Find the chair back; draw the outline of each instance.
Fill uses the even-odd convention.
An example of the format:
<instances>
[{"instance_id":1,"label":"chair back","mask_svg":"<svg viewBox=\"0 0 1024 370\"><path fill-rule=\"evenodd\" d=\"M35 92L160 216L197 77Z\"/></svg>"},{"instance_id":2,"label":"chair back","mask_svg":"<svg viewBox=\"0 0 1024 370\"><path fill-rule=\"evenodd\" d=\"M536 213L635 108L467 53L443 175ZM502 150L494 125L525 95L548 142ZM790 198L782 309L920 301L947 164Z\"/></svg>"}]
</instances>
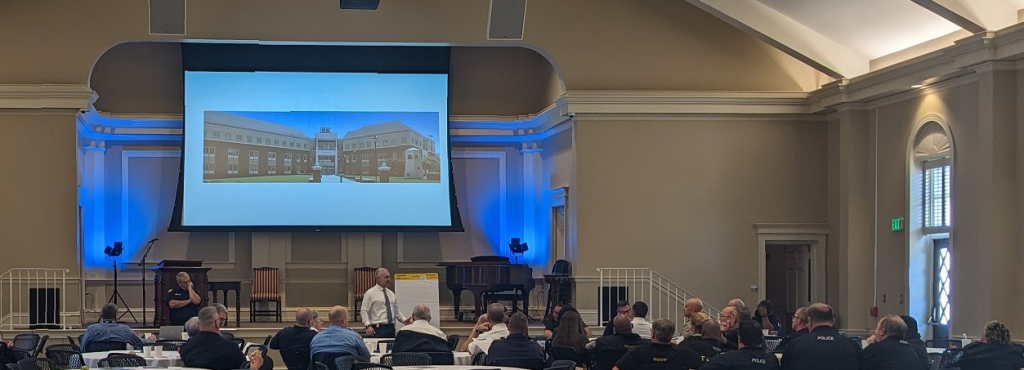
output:
<instances>
[{"instance_id":1,"label":"chair back","mask_svg":"<svg viewBox=\"0 0 1024 370\"><path fill-rule=\"evenodd\" d=\"M269 345L271 341L273 336L271 335L267 335L263 343L263 346L265 346L269 347Z\"/></svg>"},{"instance_id":2,"label":"chair back","mask_svg":"<svg viewBox=\"0 0 1024 370\"><path fill-rule=\"evenodd\" d=\"M285 364L289 370L307 370L310 366L310 350L308 346L301 347L303 348L283 349L280 350L280 354Z\"/></svg>"},{"instance_id":3,"label":"chair back","mask_svg":"<svg viewBox=\"0 0 1024 370\"><path fill-rule=\"evenodd\" d=\"M471 365L478 366L484 366L487 361L487 354L484 352L480 352L472 356Z\"/></svg>"},{"instance_id":4,"label":"chair back","mask_svg":"<svg viewBox=\"0 0 1024 370\"><path fill-rule=\"evenodd\" d=\"M79 352L75 349L78 347L72 344L54 344L46 347L46 351L55 350L61 350Z\"/></svg>"},{"instance_id":5,"label":"chair back","mask_svg":"<svg viewBox=\"0 0 1024 370\"><path fill-rule=\"evenodd\" d=\"M29 358L23 359L17 362L19 370L56 370L57 368L51 360L47 358Z\"/></svg>"},{"instance_id":6,"label":"chair back","mask_svg":"<svg viewBox=\"0 0 1024 370\"><path fill-rule=\"evenodd\" d=\"M548 367L543 370L574 370L575 366L574 364L566 363L567 362L563 362L559 364L554 364L554 363L549 367Z\"/></svg>"},{"instance_id":7,"label":"chair back","mask_svg":"<svg viewBox=\"0 0 1024 370\"><path fill-rule=\"evenodd\" d=\"M101 352L119 350L124 350L127 343L123 342L115 341L91 341L84 349L83 347L83 352Z\"/></svg>"},{"instance_id":8,"label":"chair back","mask_svg":"<svg viewBox=\"0 0 1024 370\"><path fill-rule=\"evenodd\" d=\"M229 338L229 340L237 345L240 350L242 350L244 347L246 343L246 341L244 339L240 338Z\"/></svg>"},{"instance_id":9,"label":"chair back","mask_svg":"<svg viewBox=\"0 0 1024 370\"><path fill-rule=\"evenodd\" d=\"M454 360L454 352L421 352L430 357L430 365L455 365Z\"/></svg>"},{"instance_id":10,"label":"chair back","mask_svg":"<svg viewBox=\"0 0 1024 370\"><path fill-rule=\"evenodd\" d=\"M313 370L329 370L329 368L325 365L321 363L318 362L314 362L314 365L315 369Z\"/></svg>"},{"instance_id":11,"label":"chair back","mask_svg":"<svg viewBox=\"0 0 1024 370\"><path fill-rule=\"evenodd\" d=\"M52 361L52 362L57 368L66 369L76 369L81 368L84 364L81 354L77 351L69 349L59 349L53 347L60 346L65 346L70 347L70 345L57 345L48 347L46 351L46 358Z\"/></svg>"},{"instance_id":12,"label":"chair back","mask_svg":"<svg viewBox=\"0 0 1024 370\"><path fill-rule=\"evenodd\" d=\"M355 300L362 300L364 293L376 284L376 279L375 275L377 268L371 267L360 267L354 269L353 283L354 289L353 291Z\"/></svg>"},{"instance_id":13,"label":"chair back","mask_svg":"<svg viewBox=\"0 0 1024 370\"><path fill-rule=\"evenodd\" d=\"M16 335L13 341L11 349L20 350L28 352L31 357L34 357L38 355L37 349L41 340L41 336L37 334L28 333Z\"/></svg>"},{"instance_id":14,"label":"chair back","mask_svg":"<svg viewBox=\"0 0 1024 370\"><path fill-rule=\"evenodd\" d=\"M276 301L280 299L279 288L279 269L270 267L253 268L253 280L251 300L260 301Z\"/></svg>"},{"instance_id":15,"label":"chair back","mask_svg":"<svg viewBox=\"0 0 1024 370\"><path fill-rule=\"evenodd\" d=\"M571 265L567 260L561 259L555 262L552 268L552 274L569 274L571 271Z\"/></svg>"},{"instance_id":16,"label":"chair back","mask_svg":"<svg viewBox=\"0 0 1024 370\"><path fill-rule=\"evenodd\" d=\"M351 370L353 363L366 363L370 361L370 360L364 357L356 355L347 355L335 358L334 364L336 368L335 370Z\"/></svg>"},{"instance_id":17,"label":"chair back","mask_svg":"<svg viewBox=\"0 0 1024 370\"><path fill-rule=\"evenodd\" d=\"M488 366L513 367L534 370L543 370L546 366L544 359L532 358L521 358L511 357L509 358L497 358L488 360Z\"/></svg>"},{"instance_id":18,"label":"chair back","mask_svg":"<svg viewBox=\"0 0 1024 370\"><path fill-rule=\"evenodd\" d=\"M765 336L764 339L764 347L766 351L770 352L774 351L783 339L779 337L775 336Z\"/></svg>"},{"instance_id":19,"label":"chair back","mask_svg":"<svg viewBox=\"0 0 1024 370\"><path fill-rule=\"evenodd\" d=\"M146 360L140 356L128 354L116 353L111 353L103 360L101 360L101 365L105 360L109 366L106 367L117 367L121 368L128 367L143 367L147 366Z\"/></svg>"},{"instance_id":20,"label":"chair back","mask_svg":"<svg viewBox=\"0 0 1024 370\"><path fill-rule=\"evenodd\" d=\"M394 369L390 366L372 363L353 363L351 370L392 370Z\"/></svg>"},{"instance_id":21,"label":"chair back","mask_svg":"<svg viewBox=\"0 0 1024 370\"><path fill-rule=\"evenodd\" d=\"M161 345L164 351L178 351L181 347L187 343L187 341L173 340L159 340L154 343Z\"/></svg>"},{"instance_id":22,"label":"chair back","mask_svg":"<svg viewBox=\"0 0 1024 370\"><path fill-rule=\"evenodd\" d=\"M431 365L431 356L421 353L404 352L402 353L392 353L383 355L380 359L380 364L391 366L414 366Z\"/></svg>"},{"instance_id":23,"label":"chair back","mask_svg":"<svg viewBox=\"0 0 1024 370\"><path fill-rule=\"evenodd\" d=\"M454 335L449 335L447 336L447 340L449 347L450 351L455 351L457 347L460 340L460 336L456 334L452 334Z\"/></svg>"},{"instance_id":24,"label":"chair back","mask_svg":"<svg viewBox=\"0 0 1024 370\"><path fill-rule=\"evenodd\" d=\"M81 352L80 343L75 341L75 340L72 336L68 335L67 338L69 342L69 344L73 347L76 352Z\"/></svg>"},{"instance_id":25,"label":"chair back","mask_svg":"<svg viewBox=\"0 0 1024 370\"><path fill-rule=\"evenodd\" d=\"M578 353L575 348L567 346L551 345L551 354L554 360L569 360L574 362L578 366L583 366L583 364Z\"/></svg>"},{"instance_id":26,"label":"chair back","mask_svg":"<svg viewBox=\"0 0 1024 370\"><path fill-rule=\"evenodd\" d=\"M33 356L38 358L38 355L42 353L49 338L49 337L50 336L45 334L41 336L40 340L35 349L34 352Z\"/></svg>"},{"instance_id":27,"label":"chair back","mask_svg":"<svg viewBox=\"0 0 1024 370\"><path fill-rule=\"evenodd\" d=\"M339 357L353 355L348 352L318 352L312 356L312 361L314 361L310 363L310 369L315 369L315 362L318 362L327 366L328 366L329 370L337 370L336 365L336 359Z\"/></svg>"},{"instance_id":28,"label":"chair back","mask_svg":"<svg viewBox=\"0 0 1024 370\"><path fill-rule=\"evenodd\" d=\"M594 353L593 358L596 370L611 370L619 360L626 354L627 350L606 350Z\"/></svg>"},{"instance_id":29,"label":"chair back","mask_svg":"<svg viewBox=\"0 0 1024 370\"><path fill-rule=\"evenodd\" d=\"M575 362L567 360L556 360L552 362L550 367L554 368L558 368L567 367L571 370L576 366Z\"/></svg>"}]
</instances>

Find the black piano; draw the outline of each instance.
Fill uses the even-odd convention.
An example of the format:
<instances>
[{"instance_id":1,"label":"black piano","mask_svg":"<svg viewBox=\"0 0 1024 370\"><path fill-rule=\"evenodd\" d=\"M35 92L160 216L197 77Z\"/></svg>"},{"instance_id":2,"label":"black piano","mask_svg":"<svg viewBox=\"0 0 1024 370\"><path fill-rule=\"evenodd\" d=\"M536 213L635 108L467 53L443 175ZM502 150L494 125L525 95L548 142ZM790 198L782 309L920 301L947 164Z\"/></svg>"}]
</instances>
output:
<instances>
[{"instance_id":1,"label":"black piano","mask_svg":"<svg viewBox=\"0 0 1024 370\"><path fill-rule=\"evenodd\" d=\"M445 262L438 265L446 267L446 284L453 293L455 310L457 319L462 320L462 316L460 312L461 294L464 289L473 292L475 304L475 313L478 318L484 311L483 298L485 294L503 300L523 301L524 312L528 315L529 295L535 285L532 270L528 265L522 265L512 264L507 257L497 256L472 257L471 262ZM513 303L513 312L518 309Z\"/></svg>"}]
</instances>

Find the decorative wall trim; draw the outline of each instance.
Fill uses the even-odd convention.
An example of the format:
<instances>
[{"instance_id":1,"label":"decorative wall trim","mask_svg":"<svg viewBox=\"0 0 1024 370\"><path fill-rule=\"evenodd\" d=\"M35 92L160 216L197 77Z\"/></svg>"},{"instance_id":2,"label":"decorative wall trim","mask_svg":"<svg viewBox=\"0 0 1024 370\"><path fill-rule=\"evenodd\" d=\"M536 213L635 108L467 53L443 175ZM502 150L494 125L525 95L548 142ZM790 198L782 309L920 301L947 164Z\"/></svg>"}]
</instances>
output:
<instances>
[{"instance_id":1,"label":"decorative wall trim","mask_svg":"<svg viewBox=\"0 0 1024 370\"><path fill-rule=\"evenodd\" d=\"M804 114L811 113L807 104L807 99L810 94L805 92L751 92L679 91L642 91L589 90L585 91L566 91L556 99L556 105L565 112L576 114L742 114Z\"/></svg>"},{"instance_id":2,"label":"decorative wall trim","mask_svg":"<svg viewBox=\"0 0 1024 370\"><path fill-rule=\"evenodd\" d=\"M498 152L494 151L452 151L452 159L497 159L499 163L499 167L498 171L499 175L500 213L500 241L504 241L508 240L507 223L508 214L507 213L507 191L506 152L502 151ZM507 255L507 252L503 255Z\"/></svg>"},{"instance_id":3,"label":"decorative wall trim","mask_svg":"<svg viewBox=\"0 0 1024 370\"><path fill-rule=\"evenodd\" d=\"M97 94L84 84L0 84L0 109L68 109L87 110L91 108L91 104L98 98Z\"/></svg>"},{"instance_id":4,"label":"decorative wall trim","mask_svg":"<svg viewBox=\"0 0 1024 370\"><path fill-rule=\"evenodd\" d=\"M814 303L825 299L827 292L826 256L828 248L827 239L829 232L828 224L808 223L755 223L754 227L758 238L756 252L758 256L758 290L759 300L764 300L766 296L766 253L767 245L779 242L794 242L798 244L809 244L812 265L810 273L813 282L809 299Z\"/></svg>"}]
</instances>

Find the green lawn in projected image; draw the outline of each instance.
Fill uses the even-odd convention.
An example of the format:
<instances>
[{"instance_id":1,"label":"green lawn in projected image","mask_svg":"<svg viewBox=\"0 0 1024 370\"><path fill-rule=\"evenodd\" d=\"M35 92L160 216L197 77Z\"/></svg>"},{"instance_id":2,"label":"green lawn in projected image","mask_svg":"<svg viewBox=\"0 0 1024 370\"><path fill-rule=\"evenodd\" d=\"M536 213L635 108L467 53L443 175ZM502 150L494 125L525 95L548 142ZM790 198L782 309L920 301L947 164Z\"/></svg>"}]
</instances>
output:
<instances>
[{"instance_id":1,"label":"green lawn in projected image","mask_svg":"<svg viewBox=\"0 0 1024 370\"><path fill-rule=\"evenodd\" d=\"M297 175L287 175L265 176L242 177L236 178L214 179L204 179L204 182L209 183L308 183L312 175L308 174L301 174Z\"/></svg>"}]
</instances>

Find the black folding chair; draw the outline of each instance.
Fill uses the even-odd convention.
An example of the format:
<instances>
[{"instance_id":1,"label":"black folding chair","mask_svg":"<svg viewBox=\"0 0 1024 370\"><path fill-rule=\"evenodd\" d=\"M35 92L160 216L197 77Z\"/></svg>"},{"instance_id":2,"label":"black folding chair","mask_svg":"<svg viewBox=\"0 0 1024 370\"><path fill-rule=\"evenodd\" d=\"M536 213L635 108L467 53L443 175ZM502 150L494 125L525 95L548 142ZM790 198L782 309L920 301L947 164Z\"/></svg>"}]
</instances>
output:
<instances>
[{"instance_id":1,"label":"black folding chair","mask_svg":"<svg viewBox=\"0 0 1024 370\"><path fill-rule=\"evenodd\" d=\"M357 363L366 363L371 361L369 359L361 356L354 355L338 356L334 362L336 369L334 370L351 370L352 364Z\"/></svg>"},{"instance_id":2,"label":"black folding chair","mask_svg":"<svg viewBox=\"0 0 1024 370\"><path fill-rule=\"evenodd\" d=\"M477 366L481 366L484 365L487 361L487 355L485 352L481 352L476 354L472 357L471 365Z\"/></svg>"},{"instance_id":3,"label":"black folding chair","mask_svg":"<svg viewBox=\"0 0 1024 370\"><path fill-rule=\"evenodd\" d=\"M171 340L159 340L154 343L161 345L164 351L173 351L177 352L181 347L187 343L187 341Z\"/></svg>"},{"instance_id":4,"label":"black folding chair","mask_svg":"<svg viewBox=\"0 0 1024 370\"><path fill-rule=\"evenodd\" d=\"M321 363L317 362L314 362L314 364L315 370L329 370L329 368L325 365Z\"/></svg>"},{"instance_id":5,"label":"black folding chair","mask_svg":"<svg viewBox=\"0 0 1024 370\"><path fill-rule=\"evenodd\" d=\"M337 370L335 363L337 358L343 356L348 356L353 354L346 352L320 352L313 355L312 360L309 366L311 370L315 369L315 362L318 362L327 366L328 366L329 370Z\"/></svg>"},{"instance_id":6,"label":"black folding chair","mask_svg":"<svg viewBox=\"0 0 1024 370\"><path fill-rule=\"evenodd\" d=\"M19 370L56 370L57 368L51 360L47 358L28 358L17 361L17 365Z\"/></svg>"},{"instance_id":7,"label":"black folding chair","mask_svg":"<svg viewBox=\"0 0 1024 370\"><path fill-rule=\"evenodd\" d=\"M555 360L569 360L574 362L578 366L584 366L584 364L575 348L566 346L552 345L551 350L552 358Z\"/></svg>"},{"instance_id":8,"label":"black folding chair","mask_svg":"<svg viewBox=\"0 0 1024 370\"><path fill-rule=\"evenodd\" d=\"M404 353L395 353L383 355L380 359L380 364L390 366L412 366L431 365L431 356L420 353L402 352Z\"/></svg>"},{"instance_id":9,"label":"black folding chair","mask_svg":"<svg viewBox=\"0 0 1024 370\"><path fill-rule=\"evenodd\" d=\"M509 358L497 358L488 360L488 366L514 367L518 368L534 370L543 370L546 366L545 360L536 358L520 358L513 357Z\"/></svg>"},{"instance_id":10,"label":"black folding chair","mask_svg":"<svg viewBox=\"0 0 1024 370\"><path fill-rule=\"evenodd\" d=\"M46 349L46 358L50 359L56 367L63 369L77 369L84 365L84 363L81 355L78 351L52 348L56 346L52 346ZM70 347L70 345L58 345L61 346L66 346Z\"/></svg>"},{"instance_id":11,"label":"black folding chair","mask_svg":"<svg viewBox=\"0 0 1024 370\"><path fill-rule=\"evenodd\" d=\"M120 368L133 367L144 367L148 365L145 359L136 355L116 353L111 353L104 359L100 361L100 367L116 367ZM104 361L106 361L107 366L103 366Z\"/></svg>"},{"instance_id":12,"label":"black folding chair","mask_svg":"<svg viewBox=\"0 0 1024 370\"><path fill-rule=\"evenodd\" d=\"M352 366L352 370L392 370L394 369L390 366L372 363L354 363Z\"/></svg>"},{"instance_id":13,"label":"black folding chair","mask_svg":"<svg viewBox=\"0 0 1024 370\"><path fill-rule=\"evenodd\" d=\"M229 340L233 342L237 345L240 350L243 349L246 343L246 342L244 339L240 338L229 338Z\"/></svg>"},{"instance_id":14,"label":"black folding chair","mask_svg":"<svg viewBox=\"0 0 1024 370\"><path fill-rule=\"evenodd\" d=\"M422 354L428 355L431 361L430 365L454 365L454 352L422 352Z\"/></svg>"},{"instance_id":15,"label":"black folding chair","mask_svg":"<svg viewBox=\"0 0 1024 370\"><path fill-rule=\"evenodd\" d=\"M74 337L73 337L69 335L67 337L70 345L73 346L75 351L77 352L81 352L80 343L75 341Z\"/></svg>"},{"instance_id":16,"label":"black folding chair","mask_svg":"<svg viewBox=\"0 0 1024 370\"><path fill-rule=\"evenodd\" d=\"M456 351L458 344L460 340L460 336L456 334L452 334L454 335L448 335L447 337L447 341L449 345L449 349L452 351Z\"/></svg>"},{"instance_id":17,"label":"black folding chair","mask_svg":"<svg viewBox=\"0 0 1024 370\"><path fill-rule=\"evenodd\" d=\"M119 350L123 350L127 347L125 342L111 341L91 341L84 349L83 347L83 352L105 352Z\"/></svg>"}]
</instances>

